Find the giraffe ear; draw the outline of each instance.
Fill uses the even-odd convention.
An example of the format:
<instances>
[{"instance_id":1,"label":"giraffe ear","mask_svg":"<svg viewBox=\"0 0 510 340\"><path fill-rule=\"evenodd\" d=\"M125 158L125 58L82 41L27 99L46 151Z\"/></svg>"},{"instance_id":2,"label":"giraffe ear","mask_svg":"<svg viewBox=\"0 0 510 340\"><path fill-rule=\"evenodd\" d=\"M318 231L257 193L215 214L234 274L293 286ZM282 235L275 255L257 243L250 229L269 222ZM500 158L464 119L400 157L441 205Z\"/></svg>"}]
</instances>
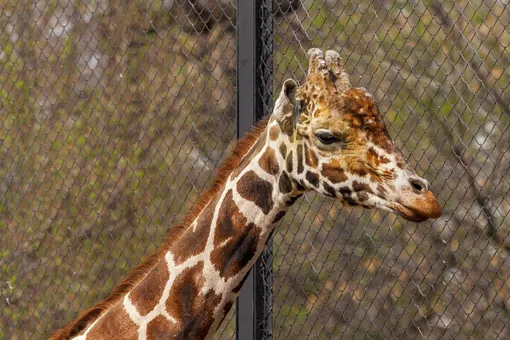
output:
<instances>
[{"instance_id":1,"label":"giraffe ear","mask_svg":"<svg viewBox=\"0 0 510 340\"><path fill-rule=\"evenodd\" d=\"M272 115L279 124L282 131L288 135L292 135L295 123L294 122L294 109L296 102L295 96L297 88L296 82L292 79L287 79L283 84L280 94L275 104L275 107Z\"/></svg>"}]
</instances>

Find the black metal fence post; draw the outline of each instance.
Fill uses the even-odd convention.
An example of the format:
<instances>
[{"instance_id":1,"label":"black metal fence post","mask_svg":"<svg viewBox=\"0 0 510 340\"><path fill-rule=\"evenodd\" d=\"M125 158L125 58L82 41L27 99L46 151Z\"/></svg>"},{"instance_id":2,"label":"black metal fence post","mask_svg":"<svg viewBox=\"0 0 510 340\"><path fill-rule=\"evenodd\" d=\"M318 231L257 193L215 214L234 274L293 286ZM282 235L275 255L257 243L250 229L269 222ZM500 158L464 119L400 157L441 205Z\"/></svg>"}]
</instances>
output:
<instances>
[{"instance_id":1,"label":"black metal fence post","mask_svg":"<svg viewBox=\"0 0 510 340\"><path fill-rule=\"evenodd\" d=\"M254 123L272 111L272 77L273 71L272 52L272 0L238 0L237 27L237 130L238 138L251 129ZM250 273L240 293L236 306L236 329L237 339L266 339L271 338L272 328L272 254L270 241L260 258Z\"/></svg>"}]
</instances>

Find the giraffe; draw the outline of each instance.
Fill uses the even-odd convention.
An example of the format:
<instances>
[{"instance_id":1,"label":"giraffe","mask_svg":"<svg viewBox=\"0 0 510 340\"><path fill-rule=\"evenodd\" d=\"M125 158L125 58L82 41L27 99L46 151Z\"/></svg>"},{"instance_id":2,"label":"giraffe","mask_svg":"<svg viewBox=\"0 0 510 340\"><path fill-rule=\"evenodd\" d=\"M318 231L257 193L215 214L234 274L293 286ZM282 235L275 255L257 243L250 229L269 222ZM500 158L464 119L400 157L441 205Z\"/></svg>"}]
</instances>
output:
<instances>
[{"instance_id":1,"label":"giraffe","mask_svg":"<svg viewBox=\"0 0 510 340\"><path fill-rule=\"evenodd\" d=\"M56 332L51 339L210 339L232 306L249 271L261 253L265 243L289 207L307 191L312 190L327 196L339 199L350 205L382 209L396 213L411 221L419 222L441 216L441 209L427 181L417 175L389 137L375 102L366 89L352 87L339 54L331 50L312 49L308 52L309 66L306 80L300 88L291 78L285 81L272 114L253 129L251 133L239 142L230 158L222 165L211 188L202 194L182 223L170 228L167 238L157 252L132 271L107 299L85 312L67 326Z\"/></svg>"}]
</instances>

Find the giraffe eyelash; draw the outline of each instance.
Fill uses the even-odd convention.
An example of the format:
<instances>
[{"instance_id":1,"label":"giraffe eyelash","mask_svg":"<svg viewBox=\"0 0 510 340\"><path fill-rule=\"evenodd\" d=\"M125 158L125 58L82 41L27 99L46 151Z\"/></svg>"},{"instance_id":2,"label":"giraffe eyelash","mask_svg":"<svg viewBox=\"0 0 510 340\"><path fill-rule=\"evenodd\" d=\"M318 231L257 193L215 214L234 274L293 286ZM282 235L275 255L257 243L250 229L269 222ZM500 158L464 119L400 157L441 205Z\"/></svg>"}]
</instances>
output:
<instances>
[{"instance_id":1,"label":"giraffe eyelash","mask_svg":"<svg viewBox=\"0 0 510 340\"><path fill-rule=\"evenodd\" d=\"M331 145L337 143L344 143L348 140L346 140L346 136L344 134L336 133L335 134L328 130L323 129L325 130L317 130L315 134L315 136L322 144L327 145Z\"/></svg>"}]
</instances>

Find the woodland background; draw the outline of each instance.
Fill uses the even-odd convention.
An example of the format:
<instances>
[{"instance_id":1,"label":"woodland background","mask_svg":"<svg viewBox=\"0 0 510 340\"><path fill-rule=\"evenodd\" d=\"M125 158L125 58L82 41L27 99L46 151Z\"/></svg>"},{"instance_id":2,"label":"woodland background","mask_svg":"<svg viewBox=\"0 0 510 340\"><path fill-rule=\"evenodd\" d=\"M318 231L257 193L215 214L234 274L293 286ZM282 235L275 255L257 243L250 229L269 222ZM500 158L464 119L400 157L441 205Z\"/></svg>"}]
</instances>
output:
<instances>
[{"instance_id":1,"label":"woodland background","mask_svg":"<svg viewBox=\"0 0 510 340\"><path fill-rule=\"evenodd\" d=\"M236 1L182 0L124 0L56 1L0 0L0 339L42 339L108 294L118 281L146 255L155 250L169 226L182 218L199 192L209 183L219 162L226 156L236 140ZM418 173L429 180L445 211L441 219L417 225L383 212L354 210L330 199L308 194L289 211L274 238L274 338L428 339L501 339L510 337L510 149L510 67L510 14L507 1L420 1L274 0L274 94L286 77L301 81L307 66L306 50L311 47L340 50L354 85L367 87L376 97L390 133ZM222 327L217 338L233 337L234 325L231 320Z\"/></svg>"}]
</instances>

